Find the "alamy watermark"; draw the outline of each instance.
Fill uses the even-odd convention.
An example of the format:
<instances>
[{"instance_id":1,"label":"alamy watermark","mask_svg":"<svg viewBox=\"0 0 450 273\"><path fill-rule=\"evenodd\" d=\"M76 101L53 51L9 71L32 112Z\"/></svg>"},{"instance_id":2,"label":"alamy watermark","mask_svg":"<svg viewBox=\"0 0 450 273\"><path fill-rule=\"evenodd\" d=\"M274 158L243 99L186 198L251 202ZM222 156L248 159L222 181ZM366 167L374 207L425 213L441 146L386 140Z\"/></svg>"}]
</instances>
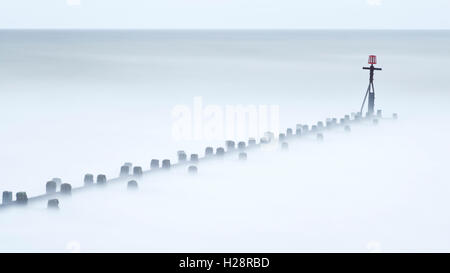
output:
<instances>
[{"instance_id":1,"label":"alamy watermark","mask_svg":"<svg viewBox=\"0 0 450 273\"><path fill-rule=\"evenodd\" d=\"M174 140L221 140L225 139L246 140L250 138L260 139L268 131L272 132L274 136L278 136L279 130L279 105L227 105L223 106L215 105L203 105L203 97L194 97L192 106L186 105L176 105L172 110L172 136Z\"/></svg>"}]
</instances>

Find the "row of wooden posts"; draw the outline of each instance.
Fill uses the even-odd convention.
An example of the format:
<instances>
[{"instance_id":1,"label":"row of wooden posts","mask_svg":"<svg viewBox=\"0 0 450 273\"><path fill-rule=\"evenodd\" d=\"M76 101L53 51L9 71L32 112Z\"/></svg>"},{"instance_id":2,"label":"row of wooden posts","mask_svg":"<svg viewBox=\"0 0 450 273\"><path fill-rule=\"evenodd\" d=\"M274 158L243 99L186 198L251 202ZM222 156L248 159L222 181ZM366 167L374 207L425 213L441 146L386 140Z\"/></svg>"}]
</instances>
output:
<instances>
[{"instance_id":1,"label":"row of wooden posts","mask_svg":"<svg viewBox=\"0 0 450 273\"><path fill-rule=\"evenodd\" d=\"M281 148L284 150L288 149L288 144L287 139L294 136L299 137L308 133L316 133L316 138L319 142L324 140L323 130L342 126L347 133L351 131L350 123L360 121L364 119L370 119L374 125L378 124L378 120L382 117L382 111L378 110L376 116L368 115L363 117L358 113L353 113L350 115L346 115L338 121L336 118L328 119L325 124L321 121L310 127L308 125L296 124L295 135L292 128L288 128L285 133L279 133L278 140L281 144ZM70 196L72 193L72 186L68 183L64 183L57 177L46 183L46 195L53 196L58 193L64 196ZM247 145L243 140L237 143L231 140L226 141L225 145L227 152L235 150L239 150L238 157L239 160L247 160L247 155L245 149L257 146L256 139L250 138ZM16 201L13 201L13 193L9 191L3 191L2 204L0 208L12 205L26 205L28 202L28 197L26 192L16 192ZM187 170L189 174L196 174L198 171L197 165L199 158L199 154L191 154L189 160L185 151L177 151L178 164L187 163L193 164L188 166ZM167 170L171 168L171 160L165 159L160 162L158 159L152 159L150 163L150 170L163 169ZM205 147L205 158L209 158L214 156L221 157L225 155L225 148L221 147L216 148L215 155L213 147ZM131 163L125 163L120 169L119 178L125 179L130 176L132 165ZM87 173L84 177L84 186L86 187L94 185L94 175ZM96 178L96 184L100 186L106 185L108 181L106 175L100 173ZM52 198L47 201L48 209L55 209L59 208L59 199ZM268 132L260 140L260 144L265 144L271 142L274 138L273 133ZM133 166L132 173L132 177L141 177L143 173L142 167L138 166ZM126 186L130 190L134 190L138 188L138 184L136 180L129 180ZM394 113L392 117L395 120L399 117ZM59 186L59 193L57 191Z\"/></svg>"}]
</instances>

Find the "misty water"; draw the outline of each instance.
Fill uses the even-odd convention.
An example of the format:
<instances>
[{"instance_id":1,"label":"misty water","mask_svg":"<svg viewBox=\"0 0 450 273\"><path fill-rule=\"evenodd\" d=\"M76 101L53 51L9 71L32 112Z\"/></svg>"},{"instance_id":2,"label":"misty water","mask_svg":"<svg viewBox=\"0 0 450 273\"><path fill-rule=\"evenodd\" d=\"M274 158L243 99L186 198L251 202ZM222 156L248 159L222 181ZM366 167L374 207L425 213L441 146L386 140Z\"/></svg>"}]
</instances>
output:
<instances>
[{"instance_id":1,"label":"misty water","mask_svg":"<svg viewBox=\"0 0 450 273\"><path fill-rule=\"evenodd\" d=\"M172 135L174 107L182 105L192 109L194 97L201 97L204 105L279 105L280 131L298 124L311 124L358 111L368 84L367 61L368 54L377 54L380 71L375 74L376 106L387 117L398 112L399 120L382 119L377 126L366 124L355 126L349 135L340 130L325 133L325 141L319 144L313 138L291 143L287 153L275 147L266 151L249 152L246 163L233 158L200 164L198 176L188 176L184 168L140 179L138 192L127 192L125 183L85 192L61 200L59 212L49 212L44 201L25 208L0 211L0 251L240 251L363 251L448 251L450 247L450 219L446 218L450 192L447 164L450 144L448 68L450 64L450 31L24 31L2 30L0 34L0 163L2 176L0 190L26 191L29 197L45 193L45 183L56 176L76 187L82 186L84 173L106 174L108 178L118 177L120 165L127 161L148 170L152 158L176 160L177 150L203 155L205 146L222 147L225 139L175 140Z\"/></svg>"}]
</instances>

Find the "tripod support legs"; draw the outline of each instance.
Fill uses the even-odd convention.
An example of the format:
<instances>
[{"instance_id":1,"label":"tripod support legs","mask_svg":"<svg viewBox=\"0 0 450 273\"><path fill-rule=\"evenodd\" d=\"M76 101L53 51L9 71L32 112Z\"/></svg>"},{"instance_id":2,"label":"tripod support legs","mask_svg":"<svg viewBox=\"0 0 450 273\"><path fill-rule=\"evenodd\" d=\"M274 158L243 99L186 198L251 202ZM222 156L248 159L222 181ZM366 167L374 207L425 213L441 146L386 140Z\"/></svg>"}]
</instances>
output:
<instances>
[{"instance_id":1,"label":"tripod support legs","mask_svg":"<svg viewBox=\"0 0 450 273\"><path fill-rule=\"evenodd\" d=\"M375 95L375 91L374 87L373 82L370 82L365 95L364 98L360 111L360 115L362 116L362 112L367 98L369 95L368 106L368 111L369 115L370 115L374 113L374 105Z\"/></svg>"}]
</instances>

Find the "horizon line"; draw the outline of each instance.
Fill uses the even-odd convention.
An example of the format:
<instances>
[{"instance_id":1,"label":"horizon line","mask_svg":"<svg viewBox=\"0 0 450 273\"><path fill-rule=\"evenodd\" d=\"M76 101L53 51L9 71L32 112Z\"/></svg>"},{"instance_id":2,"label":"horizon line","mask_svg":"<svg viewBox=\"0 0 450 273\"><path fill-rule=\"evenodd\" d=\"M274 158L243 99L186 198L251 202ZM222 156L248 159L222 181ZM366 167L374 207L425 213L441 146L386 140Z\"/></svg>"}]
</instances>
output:
<instances>
[{"instance_id":1,"label":"horizon line","mask_svg":"<svg viewBox=\"0 0 450 273\"><path fill-rule=\"evenodd\" d=\"M131 30L129 31L138 30L165 31L351 31L349 30L358 31L450 31L450 28L4 28L0 27L0 31L3 30L87 30L85 31L94 30Z\"/></svg>"}]
</instances>

